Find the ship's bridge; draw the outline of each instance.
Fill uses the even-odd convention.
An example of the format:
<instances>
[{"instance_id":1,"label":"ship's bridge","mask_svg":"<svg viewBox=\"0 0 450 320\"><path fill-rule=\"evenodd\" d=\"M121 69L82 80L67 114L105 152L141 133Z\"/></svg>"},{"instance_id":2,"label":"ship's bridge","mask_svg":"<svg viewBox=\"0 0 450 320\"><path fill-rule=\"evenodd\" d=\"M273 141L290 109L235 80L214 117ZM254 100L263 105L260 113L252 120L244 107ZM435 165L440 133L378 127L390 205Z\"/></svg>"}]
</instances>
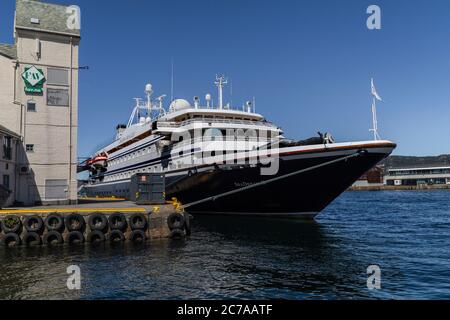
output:
<instances>
[{"instance_id":1,"label":"ship's bridge","mask_svg":"<svg viewBox=\"0 0 450 320\"><path fill-rule=\"evenodd\" d=\"M160 119L154 124L153 133L158 134L164 134L164 135L201 128L239 129L250 129L281 132L281 129L272 123L265 120L263 116L259 114L235 110L217 109L190 108L182 110L169 113Z\"/></svg>"},{"instance_id":2,"label":"ship's bridge","mask_svg":"<svg viewBox=\"0 0 450 320\"><path fill-rule=\"evenodd\" d=\"M190 119L211 118L216 118L233 120L264 121L264 117L260 114L241 111L239 110L216 109L198 108L198 109L192 108L185 109L169 113L160 119L160 121L169 121L178 122L185 121Z\"/></svg>"}]
</instances>

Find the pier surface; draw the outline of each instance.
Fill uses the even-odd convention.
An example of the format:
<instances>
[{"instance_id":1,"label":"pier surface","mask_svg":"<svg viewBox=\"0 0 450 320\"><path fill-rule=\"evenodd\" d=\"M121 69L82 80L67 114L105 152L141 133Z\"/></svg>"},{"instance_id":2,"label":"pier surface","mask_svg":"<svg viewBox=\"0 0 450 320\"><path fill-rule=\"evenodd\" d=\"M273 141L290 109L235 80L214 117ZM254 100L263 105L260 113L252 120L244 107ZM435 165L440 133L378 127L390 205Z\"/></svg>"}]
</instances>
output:
<instances>
[{"instance_id":1,"label":"pier surface","mask_svg":"<svg viewBox=\"0 0 450 320\"><path fill-rule=\"evenodd\" d=\"M141 206L129 201L106 199L104 200L90 199L88 200L80 200L79 204L75 205L64 205L46 206L24 207L13 207L0 210L0 215L11 214L33 214L56 213L66 214L67 213L86 213L97 212L110 213L119 211L123 213L134 213L138 212L143 213L149 213L158 208L164 207L167 205L160 206L157 205Z\"/></svg>"}]
</instances>

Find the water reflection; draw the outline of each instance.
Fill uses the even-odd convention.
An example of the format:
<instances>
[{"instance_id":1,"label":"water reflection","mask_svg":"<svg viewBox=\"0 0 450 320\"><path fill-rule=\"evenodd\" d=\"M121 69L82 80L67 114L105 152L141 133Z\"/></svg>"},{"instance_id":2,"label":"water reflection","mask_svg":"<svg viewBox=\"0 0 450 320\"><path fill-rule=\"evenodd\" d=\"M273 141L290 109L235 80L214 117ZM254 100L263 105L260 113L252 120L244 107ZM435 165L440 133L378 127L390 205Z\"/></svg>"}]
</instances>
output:
<instances>
[{"instance_id":1,"label":"water reflection","mask_svg":"<svg viewBox=\"0 0 450 320\"><path fill-rule=\"evenodd\" d=\"M351 250L346 250L348 246L343 239L326 226L315 221L272 219L259 219L240 217L228 217L196 216L195 223L199 233L205 232L209 236L214 233L217 241L222 247L218 250L223 256L228 247L235 254L224 262L226 274L235 274L242 279L253 289L238 297L253 298L267 298L267 292L282 292L281 297L288 298L317 297L326 298L328 293L333 297L339 296L346 297L367 297L365 272L368 265L359 259ZM264 294L260 295L261 288Z\"/></svg>"}]
</instances>

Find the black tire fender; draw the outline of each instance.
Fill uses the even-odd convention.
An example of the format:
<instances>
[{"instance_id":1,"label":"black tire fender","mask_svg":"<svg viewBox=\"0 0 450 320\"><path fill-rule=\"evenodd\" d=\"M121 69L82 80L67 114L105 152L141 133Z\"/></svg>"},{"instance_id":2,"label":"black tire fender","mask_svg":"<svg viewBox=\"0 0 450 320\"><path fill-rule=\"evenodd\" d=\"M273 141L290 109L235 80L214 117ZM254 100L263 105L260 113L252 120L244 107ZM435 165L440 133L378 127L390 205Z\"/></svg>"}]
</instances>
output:
<instances>
[{"instance_id":1,"label":"black tire fender","mask_svg":"<svg viewBox=\"0 0 450 320\"><path fill-rule=\"evenodd\" d=\"M67 228L70 232L75 231L83 231L86 224L84 217L80 214L76 213L70 213L65 219L65 223L67 227Z\"/></svg>"},{"instance_id":2,"label":"black tire fender","mask_svg":"<svg viewBox=\"0 0 450 320\"><path fill-rule=\"evenodd\" d=\"M173 213L168 216L167 221L168 226L171 231L175 229L183 229L183 228L185 225L185 220L186 220L184 215L180 213Z\"/></svg>"},{"instance_id":3,"label":"black tire fender","mask_svg":"<svg viewBox=\"0 0 450 320\"><path fill-rule=\"evenodd\" d=\"M32 215L32 216L26 216L23 223L25 228L28 233L40 233L42 230L44 226L44 222L42 218L40 216L36 215Z\"/></svg>"},{"instance_id":4,"label":"black tire fender","mask_svg":"<svg viewBox=\"0 0 450 320\"><path fill-rule=\"evenodd\" d=\"M132 230L146 230L148 223L146 218L144 214L139 213L135 213L134 215L133 213L129 219L129 223Z\"/></svg>"},{"instance_id":5,"label":"black tire fender","mask_svg":"<svg viewBox=\"0 0 450 320\"><path fill-rule=\"evenodd\" d=\"M49 232L54 231L60 232L64 231L65 227L64 225L64 221L63 217L59 214L55 213L52 213L47 216L44 223L46 228Z\"/></svg>"},{"instance_id":6,"label":"black tire fender","mask_svg":"<svg viewBox=\"0 0 450 320\"><path fill-rule=\"evenodd\" d=\"M24 236L22 241L25 246L30 247L35 246L39 246L42 244L42 240L40 235L38 233L34 232L27 232Z\"/></svg>"},{"instance_id":7,"label":"black tire fender","mask_svg":"<svg viewBox=\"0 0 450 320\"><path fill-rule=\"evenodd\" d=\"M184 238L185 236L185 234L183 230L181 229L173 229L170 234L170 238L174 240L180 240Z\"/></svg>"},{"instance_id":8,"label":"black tire fender","mask_svg":"<svg viewBox=\"0 0 450 320\"><path fill-rule=\"evenodd\" d=\"M89 228L93 231L105 231L108 225L108 220L104 214L102 213L94 213L90 215L88 221Z\"/></svg>"},{"instance_id":9,"label":"black tire fender","mask_svg":"<svg viewBox=\"0 0 450 320\"><path fill-rule=\"evenodd\" d=\"M111 231L108 238L111 243L118 243L123 242L125 241L125 237L122 231L116 229Z\"/></svg>"},{"instance_id":10,"label":"black tire fender","mask_svg":"<svg viewBox=\"0 0 450 320\"><path fill-rule=\"evenodd\" d=\"M185 213L184 215L185 219L185 227L186 235L189 236L191 235L191 221L193 218L189 213Z\"/></svg>"},{"instance_id":11,"label":"black tire fender","mask_svg":"<svg viewBox=\"0 0 450 320\"><path fill-rule=\"evenodd\" d=\"M144 243L147 239L147 237L144 231L142 230L136 230L132 231L129 237L129 240L134 243Z\"/></svg>"},{"instance_id":12,"label":"black tire fender","mask_svg":"<svg viewBox=\"0 0 450 320\"><path fill-rule=\"evenodd\" d=\"M115 230L124 231L127 227L127 222L126 218L124 214L119 212L116 212L111 215L108 220L109 220L109 226L111 230Z\"/></svg>"},{"instance_id":13,"label":"black tire fender","mask_svg":"<svg viewBox=\"0 0 450 320\"><path fill-rule=\"evenodd\" d=\"M87 241L90 243L100 243L105 241L105 234L101 231L95 230L93 231L92 231L88 234Z\"/></svg>"},{"instance_id":14,"label":"black tire fender","mask_svg":"<svg viewBox=\"0 0 450 320\"><path fill-rule=\"evenodd\" d=\"M50 231L44 235L43 242L44 244L49 245L60 245L64 243L64 240L60 232L53 230L55 231Z\"/></svg>"},{"instance_id":15,"label":"black tire fender","mask_svg":"<svg viewBox=\"0 0 450 320\"><path fill-rule=\"evenodd\" d=\"M19 233L20 233L22 226L22 222L20 218L18 216L12 215L13 216L8 216L3 220L1 221L1 225L2 229L5 234L14 233L18 234ZM12 226L7 226L7 221L13 221L16 223Z\"/></svg>"},{"instance_id":16,"label":"black tire fender","mask_svg":"<svg viewBox=\"0 0 450 320\"><path fill-rule=\"evenodd\" d=\"M66 236L66 243L71 244L82 244L85 242L85 238L82 232L78 231L70 231Z\"/></svg>"},{"instance_id":17,"label":"black tire fender","mask_svg":"<svg viewBox=\"0 0 450 320\"><path fill-rule=\"evenodd\" d=\"M0 242L1 246L6 247L11 247L9 248L16 247L17 247L21 245L21 240L18 234L14 233L7 233L1 237Z\"/></svg>"}]
</instances>

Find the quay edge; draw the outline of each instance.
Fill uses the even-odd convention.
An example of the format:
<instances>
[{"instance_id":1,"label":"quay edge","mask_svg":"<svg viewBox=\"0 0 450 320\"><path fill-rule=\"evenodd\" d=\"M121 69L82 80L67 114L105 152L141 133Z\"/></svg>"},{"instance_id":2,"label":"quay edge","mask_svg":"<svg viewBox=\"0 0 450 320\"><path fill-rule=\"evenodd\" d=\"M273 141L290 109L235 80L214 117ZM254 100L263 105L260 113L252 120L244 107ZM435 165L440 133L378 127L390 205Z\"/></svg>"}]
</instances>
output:
<instances>
[{"instance_id":1,"label":"quay edge","mask_svg":"<svg viewBox=\"0 0 450 320\"><path fill-rule=\"evenodd\" d=\"M190 215L184 212L175 204L144 206L137 206L129 202L94 203L93 204L72 206L20 208L0 210L0 246L7 247L50 245L93 243L101 243L105 242L116 243L128 242L139 243L160 239L169 238L180 239L190 234Z\"/></svg>"}]
</instances>

